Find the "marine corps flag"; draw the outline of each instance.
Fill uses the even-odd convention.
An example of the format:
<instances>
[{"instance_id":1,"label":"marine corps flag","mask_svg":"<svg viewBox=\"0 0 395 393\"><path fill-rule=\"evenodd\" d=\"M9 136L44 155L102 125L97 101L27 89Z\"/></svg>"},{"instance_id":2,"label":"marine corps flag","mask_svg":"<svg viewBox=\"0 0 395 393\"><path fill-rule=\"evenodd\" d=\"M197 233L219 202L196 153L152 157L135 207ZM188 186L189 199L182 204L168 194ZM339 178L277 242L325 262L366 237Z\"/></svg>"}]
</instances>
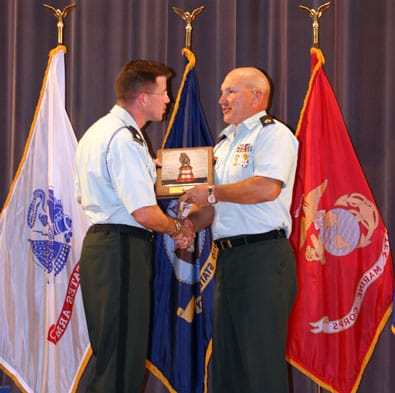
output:
<instances>
[{"instance_id":1,"label":"marine corps flag","mask_svg":"<svg viewBox=\"0 0 395 393\"><path fill-rule=\"evenodd\" d=\"M392 324L391 328L393 333L395 334L395 314L394 309L395 311L395 294L394 292L393 308L392 320Z\"/></svg>"},{"instance_id":2,"label":"marine corps flag","mask_svg":"<svg viewBox=\"0 0 395 393\"><path fill-rule=\"evenodd\" d=\"M174 242L169 235L158 234L156 241L155 274L153 289L154 293L151 340L147 367L171 393L200 393L207 392L208 365L211 355L211 322L216 254L212 247L211 230L207 228L198 233L194 248L185 250L175 250ZM165 148L208 146L212 146L212 140L200 105L198 87L195 72L195 55L189 50L184 48L183 52L188 61L185 68L181 84L165 138L164 144ZM180 212L177 199L159 203L170 216L176 217Z\"/></svg>"},{"instance_id":3,"label":"marine corps flag","mask_svg":"<svg viewBox=\"0 0 395 393\"><path fill-rule=\"evenodd\" d=\"M51 51L39 99L23 156L0 218L0 366L14 381L23 392L64 393L76 391L80 370L90 350L79 282L79 260L82 238L87 228L87 222L73 197L73 186L74 156L77 142L65 109L64 46L59 46Z\"/></svg>"},{"instance_id":4,"label":"marine corps flag","mask_svg":"<svg viewBox=\"0 0 395 393\"><path fill-rule=\"evenodd\" d=\"M312 48L312 72L308 90L297 129L297 134L300 144L298 169L291 212L293 219L293 231L291 238L297 257L298 281L299 290L290 320L287 353L287 358L291 364L325 388L333 392L345 393L356 392L363 372L376 344L378 337L390 315L394 285L392 260L387 232L353 148L334 94L324 71L324 58L321 50Z\"/></svg>"}]
</instances>

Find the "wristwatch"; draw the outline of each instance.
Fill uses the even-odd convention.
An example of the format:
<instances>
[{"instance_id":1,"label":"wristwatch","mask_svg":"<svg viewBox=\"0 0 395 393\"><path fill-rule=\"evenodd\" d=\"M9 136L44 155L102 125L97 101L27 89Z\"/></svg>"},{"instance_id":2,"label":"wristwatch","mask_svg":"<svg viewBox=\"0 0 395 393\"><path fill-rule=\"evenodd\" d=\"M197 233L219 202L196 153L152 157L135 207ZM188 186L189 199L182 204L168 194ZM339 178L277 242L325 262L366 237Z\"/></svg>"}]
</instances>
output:
<instances>
[{"instance_id":1,"label":"wristwatch","mask_svg":"<svg viewBox=\"0 0 395 393\"><path fill-rule=\"evenodd\" d=\"M213 189L214 187L210 185L208 188L208 197L207 199L209 204L212 205L216 203L217 203L217 201L214 194Z\"/></svg>"}]
</instances>

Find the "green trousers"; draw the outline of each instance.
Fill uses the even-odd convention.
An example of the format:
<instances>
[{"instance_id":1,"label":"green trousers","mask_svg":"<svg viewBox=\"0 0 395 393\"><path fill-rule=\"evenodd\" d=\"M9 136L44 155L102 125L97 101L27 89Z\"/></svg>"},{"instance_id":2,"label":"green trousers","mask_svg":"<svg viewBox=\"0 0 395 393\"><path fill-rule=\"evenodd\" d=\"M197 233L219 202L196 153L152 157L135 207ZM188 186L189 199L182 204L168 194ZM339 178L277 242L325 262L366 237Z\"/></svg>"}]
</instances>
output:
<instances>
[{"instance_id":1,"label":"green trousers","mask_svg":"<svg viewBox=\"0 0 395 393\"><path fill-rule=\"evenodd\" d=\"M288 393L287 365L285 356L288 316L292 306L296 292L296 274L294 254L288 240L284 238L264 241L218 251L214 304L212 376L213 393Z\"/></svg>"},{"instance_id":2,"label":"green trousers","mask_svg":"<svg viewBox=\"0 0 395 393\"><path fill-rule=\"evenodd\" d=\"M150 285L152 266L152 241L137 238L130 234L111 232L87 233L84 239L80 262L80 269L81 287L90 341L96 361L87 389L88 393L138 393L144 376L148 341L150 306Z\"/></svg>"}]
</instances>

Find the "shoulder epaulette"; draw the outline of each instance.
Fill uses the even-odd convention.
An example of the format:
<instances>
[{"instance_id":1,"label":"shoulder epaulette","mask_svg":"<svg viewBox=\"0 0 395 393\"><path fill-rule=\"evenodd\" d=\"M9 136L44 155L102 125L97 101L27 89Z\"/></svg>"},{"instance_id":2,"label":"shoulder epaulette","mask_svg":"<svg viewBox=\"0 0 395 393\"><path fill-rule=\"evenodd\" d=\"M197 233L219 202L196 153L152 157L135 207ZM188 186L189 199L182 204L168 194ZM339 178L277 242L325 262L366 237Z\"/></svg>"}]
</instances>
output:
<instances>
[{"instance_id":1,"label":"shoulder epaulette","mask_svg":"<svg viewBox=\"0 0 395 393\"><path fill-rule=\"evenodd\" d=\"M261 121L263 127L268 126L266 125L274 124L274 122L273 118L269 115L265 115L260 118L260 122Z\"/></svg>"},{"instance_id":2,"label":"shoulder epaulette","mask_svg":"<svg viewBox=\"0 0 395 393\"><path fill-rule=\"evenodd\" d=\"M144 145L144 140L142 136L140 134L134 127L130 126L127 127L132 134L133 136L133 140L141 145Z\"/></svg>"},{"instance_id":3,"label":"shoulder epaulette","mask_svg":"<svg viewBox=\"0 0 395 393\"><path fill-rule=\"evenodd\" d=\"M217 144L221 142L222 140L226 139L226 135L224 133L222 136L218 138L217 143Z\"/></svg>"}]
</instances>

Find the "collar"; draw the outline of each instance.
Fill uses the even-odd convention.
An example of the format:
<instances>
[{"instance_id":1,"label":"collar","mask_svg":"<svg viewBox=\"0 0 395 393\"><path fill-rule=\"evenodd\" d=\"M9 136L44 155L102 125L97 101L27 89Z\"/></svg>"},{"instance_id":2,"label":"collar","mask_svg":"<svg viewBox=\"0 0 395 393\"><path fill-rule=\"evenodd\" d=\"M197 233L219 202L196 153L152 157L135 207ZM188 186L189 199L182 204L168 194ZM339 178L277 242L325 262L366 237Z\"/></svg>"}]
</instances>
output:
<instances>
[{"instance_id":1,"label":"collar","mask_svg":"<svg viewBox=\"0 0 395 393\"><path fill-rule=\"evenodd\" d=\"M237 130L238 132L244 130L248 132L253 129L260 120L261 117L267 115L267 113L265 110L258 112L246 119L235 127L232 123L224 129L218 136L218 140L223 140L224 138L228 138Z\"/></svg>"},{"instance_id":2,"label":"collar","mask_svg":"<svg viewBox=\"0 0 395 393\"><path fill-rule=\"evenodd\" d=\"M120 106L116 104L115 104L110 111L110 113L120 120L127 126L131 125L134 128L138 130L141 135L141 131L137 124L133 118L130 114L128 114L130 113Z\"/></svg>"}]
</instances>

